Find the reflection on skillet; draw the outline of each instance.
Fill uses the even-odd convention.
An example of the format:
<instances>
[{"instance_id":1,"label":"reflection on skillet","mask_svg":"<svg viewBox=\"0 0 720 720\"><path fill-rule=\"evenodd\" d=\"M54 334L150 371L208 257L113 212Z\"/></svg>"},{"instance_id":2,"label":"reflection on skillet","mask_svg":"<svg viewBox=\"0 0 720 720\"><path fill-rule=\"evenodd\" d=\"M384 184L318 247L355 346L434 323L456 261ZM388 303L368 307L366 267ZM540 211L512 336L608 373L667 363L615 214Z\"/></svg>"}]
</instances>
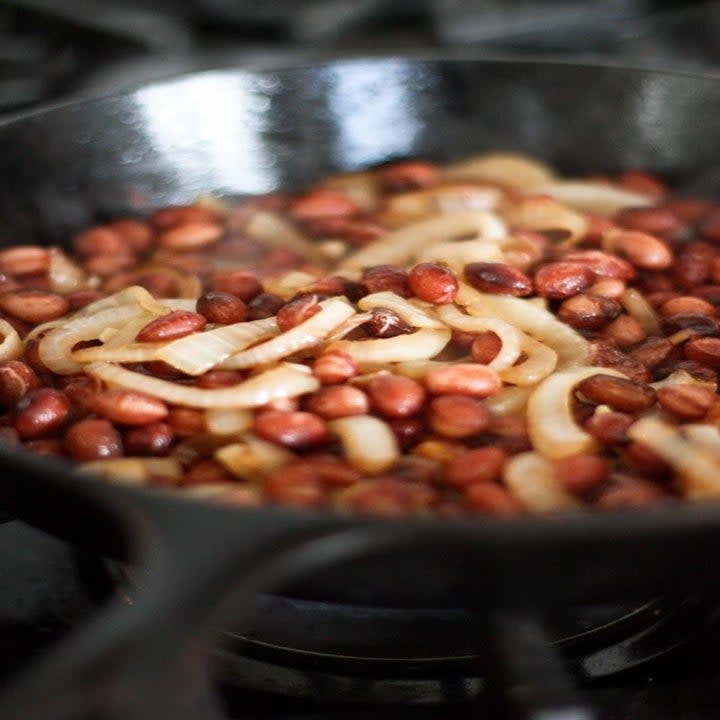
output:
<instances>
[{"instance_id":1,"label":"reflection on skillet","mask_svg":"<svg viewBox=\"0 0 720 720\"><path fill-rule=\"evenodd\" d=\"M188 496L247 506L274 503L396 516L429 512L448 517L484 513L507 516L561 510L634 508L653 503L720 498L720 405L716 396L720 349L720 252L720 210L706 201L672 197L660 178L634 170L615 177L563 178L532 157L494 152L445 166L410 159L323 179L301 194L273 194L237 201L200 198L192 205L160 209L145 219L120 218L76 235L69 255L58 248L19 246L1 251L0 400L7 410L1 438L39 453L68 456L106 480L181 489Z\"/></svg>"}]
</instances>

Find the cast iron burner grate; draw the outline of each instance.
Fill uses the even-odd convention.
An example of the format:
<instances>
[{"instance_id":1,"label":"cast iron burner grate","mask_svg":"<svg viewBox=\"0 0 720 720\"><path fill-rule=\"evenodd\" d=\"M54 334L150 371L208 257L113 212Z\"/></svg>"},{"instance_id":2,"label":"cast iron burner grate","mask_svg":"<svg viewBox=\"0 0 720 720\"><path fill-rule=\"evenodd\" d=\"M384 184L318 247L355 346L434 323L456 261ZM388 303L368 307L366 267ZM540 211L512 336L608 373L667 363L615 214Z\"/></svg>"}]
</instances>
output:
<instances>
[{"instance_id":1,"label":"cast iron burner grate","mask_svg":"<svg viewBox=\"0 0 720 720\"><path fill-rule=\"evenodd\" d=\"M241 632L225 631L223 647L216 652L215 678L229 697L240 690L327 703L396 705L458 704L478 699L486 688L485 669L490 661L482 619L462 609L403 609L350 606L263 594L256 601L252 625ZM544 616L542 626L579 686L601 683L649 664L690 643L710 622L716 607L703 595L656 599L645 603L587 606L555 611ZM131 604L133 592L130 574L117 564L108 563L110 576L125 602Z\"/></svg>"}]
</instances>

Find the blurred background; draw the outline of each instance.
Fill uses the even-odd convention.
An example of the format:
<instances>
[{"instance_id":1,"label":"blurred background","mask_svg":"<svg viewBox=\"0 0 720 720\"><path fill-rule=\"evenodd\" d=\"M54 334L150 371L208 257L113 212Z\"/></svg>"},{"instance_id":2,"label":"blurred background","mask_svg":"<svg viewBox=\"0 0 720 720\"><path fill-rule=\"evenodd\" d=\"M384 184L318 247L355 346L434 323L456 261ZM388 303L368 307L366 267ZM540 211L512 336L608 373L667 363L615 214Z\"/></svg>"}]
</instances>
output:
<instances>
[{"instance_id":1,"label":"blurred background","mask_svg":"<svg viewBox=\"0 0 720 720\"><path fill-rule=\"evenodd\" d=\"M638 65L685 69L712 69L720 65L720 2L660 2L656 0L556 0L549 2L526 0L154 0L153 4L136 0L0 0L0 115L17 112L40 103L78 96L105 95L189 70L229 64L262 65L297 63L310 58L343 55L402 53L431 48L490 54L503 53L564 56L569 58L606 59Z\"/></svg>"}]
</instances>

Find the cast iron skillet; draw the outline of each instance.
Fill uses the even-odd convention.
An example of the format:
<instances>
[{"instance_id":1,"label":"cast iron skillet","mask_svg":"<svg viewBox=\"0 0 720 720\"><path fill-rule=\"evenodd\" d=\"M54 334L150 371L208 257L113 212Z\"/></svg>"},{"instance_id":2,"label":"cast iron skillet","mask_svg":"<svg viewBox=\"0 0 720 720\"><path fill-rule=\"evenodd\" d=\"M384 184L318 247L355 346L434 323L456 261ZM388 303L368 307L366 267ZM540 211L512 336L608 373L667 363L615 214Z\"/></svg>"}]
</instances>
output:
<instances>
[{"instance_id":1,"label":"cast iron skillet","mask_svg":"<svg viewBox=\"0 0 720 720\"><path fill-rule=\"evenodd\" d=\"M78 717L104 707L103 717L218 718L220 713L205 690L203 663L213 626L244 618L254 591L283 588L293 595L322 600L394 607L467 606L490 618L496 635L514 635L523 624L508 615L584 601L643 599L675 588L718 583L715 550L720 539L720 508L711 505L547 519L390 522L280 509L236 510L213 508L169 494L72 478L64 465L2 448L2 500L20 518L104 553L136 559L143 571L139 584L145 589L132 608L111 608L11 685L0 705L3 720ZM70 231L114 213L140 212L158 205L187 201L206 191L241 194L302 185L330 171L351 169L396 157L418 155L446 161L486 149L514 149L547 158L569 173L640 167L655 170L710 196L720 188L714 157L720 138L720 82L714 78L606 67L520 61L423 60L377 58L266 72L220 71L191 75L123 96L53 109L0 127L3 187L0 193L0 242L64 242ZM543 704L563 684L546 676L537 686L512 693L519 705ZM504 658L524 682L528 657Z\"/></svg>"}]
</instances>

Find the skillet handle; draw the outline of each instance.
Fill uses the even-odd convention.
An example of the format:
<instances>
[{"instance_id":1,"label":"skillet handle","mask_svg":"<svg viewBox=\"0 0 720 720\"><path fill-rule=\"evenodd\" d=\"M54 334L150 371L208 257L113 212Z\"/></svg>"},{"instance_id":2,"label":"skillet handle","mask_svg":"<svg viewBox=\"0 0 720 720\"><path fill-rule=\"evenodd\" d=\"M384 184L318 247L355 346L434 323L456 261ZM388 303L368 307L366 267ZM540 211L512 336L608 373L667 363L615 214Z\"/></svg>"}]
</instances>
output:
<instances>
[{"instance_id":1,"label":"skillet handle","mask_svg":"<svg viewBox=\"0 0 720 720\"><path fill-rule=\"evenodd\" d=\"M222 627L236 628L248 619L256 593L292 580L319 567L391 547L403 534L385 532L370 522L341 530L337 518L309 512L247 511L216 508L185 501L183 512L170 512L159 506L152 513L156 529L147 535L141 551L137 577L138 594L133 605L112 604L16 679L0 697L0 716L5 720L67 720L89 716L112 720L158 720L222 720L225 716L211 686L208 663Z\"/></svg>"}]
</instances>

